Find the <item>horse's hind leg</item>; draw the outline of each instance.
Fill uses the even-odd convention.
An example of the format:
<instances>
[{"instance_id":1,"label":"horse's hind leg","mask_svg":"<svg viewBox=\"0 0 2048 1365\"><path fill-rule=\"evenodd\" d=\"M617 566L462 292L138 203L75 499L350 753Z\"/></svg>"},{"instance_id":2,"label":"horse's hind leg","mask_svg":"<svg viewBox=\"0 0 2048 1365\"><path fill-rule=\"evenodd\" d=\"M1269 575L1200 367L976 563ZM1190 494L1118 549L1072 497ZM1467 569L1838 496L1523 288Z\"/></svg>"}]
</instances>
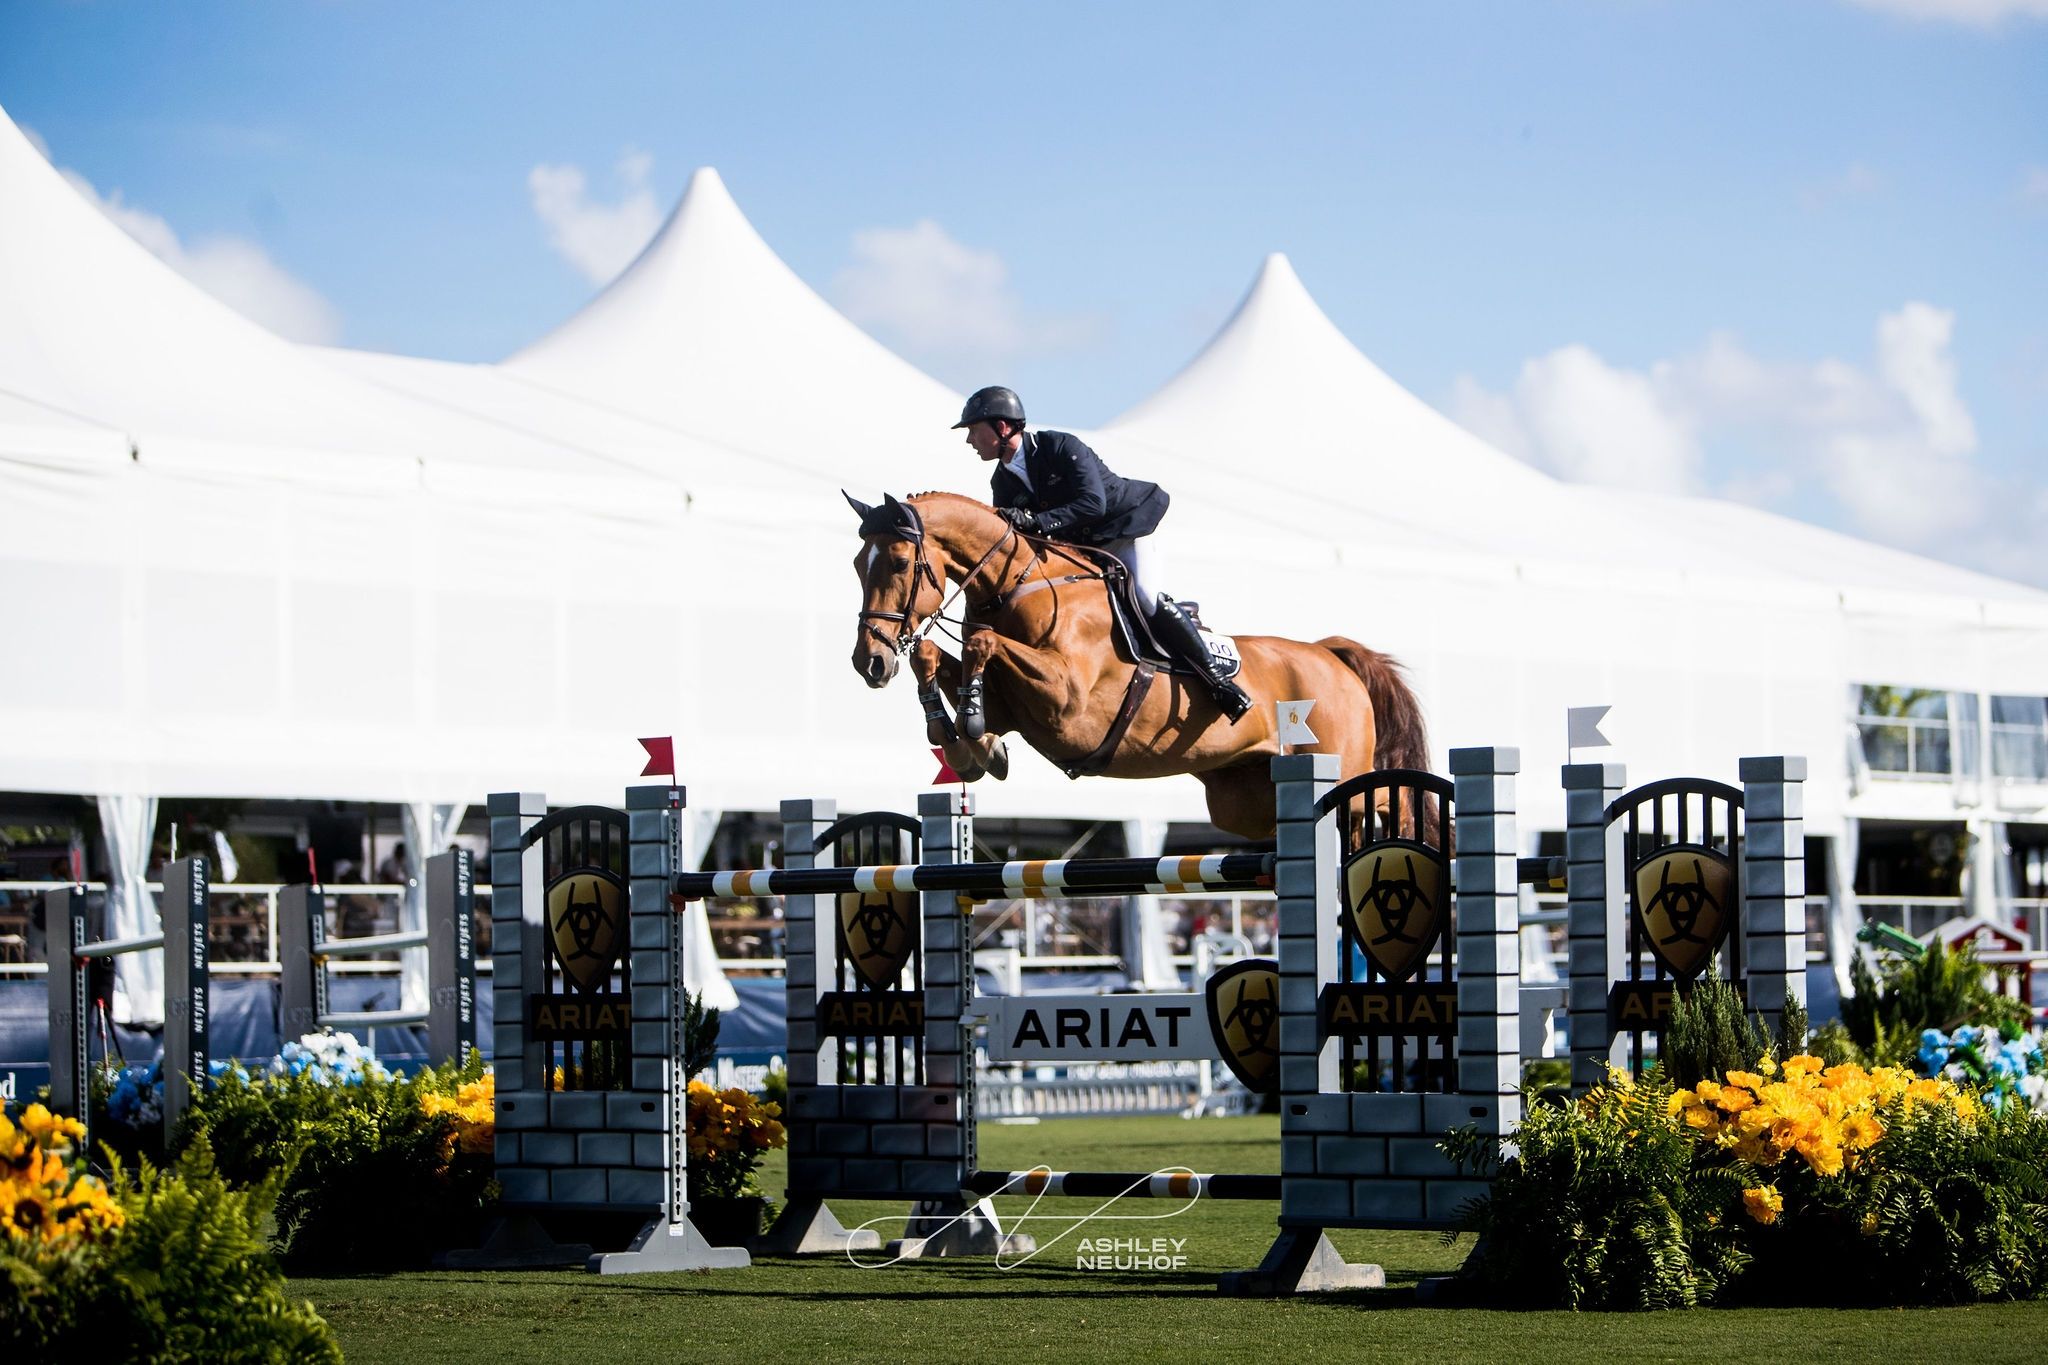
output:
<instances>
[{"instance_id":1,"label":"horse's hind leg","mask_svg":"<svg viewBox=\"0 0 2048 1365\"><path fill-rule=\"evenodd\" d=\"M1276 806L1273 787L1258 762L1197 774L1204 787L1211 823L1219 829L1250 839L1271 838L1275 831Z\"/></svg>"}]
</instances>

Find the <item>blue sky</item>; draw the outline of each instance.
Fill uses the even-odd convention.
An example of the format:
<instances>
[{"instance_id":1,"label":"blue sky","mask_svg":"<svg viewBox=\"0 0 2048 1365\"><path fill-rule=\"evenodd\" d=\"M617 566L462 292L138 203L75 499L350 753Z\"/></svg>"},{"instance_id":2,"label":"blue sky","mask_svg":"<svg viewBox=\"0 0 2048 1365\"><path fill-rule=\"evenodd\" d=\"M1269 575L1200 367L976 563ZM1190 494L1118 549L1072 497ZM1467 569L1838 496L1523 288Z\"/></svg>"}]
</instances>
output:
<instances>
[{"instance_id":1,"label":"blue sky","mask_svg":"<svg viewBox=\"0 0 2048 1365\"><path fill-rule=\"evenodd\" d=\"M1521 456L1570 477L1727 495L2045 585L2048 578L2048 229L2048 0L1904 0L1266 5L736 5L10 4L0 8L0 105L158 253L280 331L354 346L457 359L496 360L572 314L670 206L696 165L715 164L755 226L798 273L887 343L956 387L1007 380L1040 412L1083 426L1110 418L1169 377L1220 324L1268 251L1283 250L1335 323L1400 382Z\"/></svg>"}]
</instances>

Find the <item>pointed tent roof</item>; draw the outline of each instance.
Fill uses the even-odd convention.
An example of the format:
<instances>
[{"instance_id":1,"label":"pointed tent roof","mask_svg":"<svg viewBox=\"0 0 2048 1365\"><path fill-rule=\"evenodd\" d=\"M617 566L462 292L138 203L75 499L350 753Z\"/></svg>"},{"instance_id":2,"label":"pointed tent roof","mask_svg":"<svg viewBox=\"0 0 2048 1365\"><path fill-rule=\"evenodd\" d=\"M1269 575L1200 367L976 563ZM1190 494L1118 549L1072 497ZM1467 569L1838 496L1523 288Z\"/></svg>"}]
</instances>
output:
<instances>
[{"instance_id":1,"label":"pointed tent roof","mask_svg":"<svg viewBox=\"0 0 2048 1365\"><path fill-rule=\"evenodd\" d=\"M588 466L580 453L521 432L479 423L368 385L246 319L170 269L78 193L0 110L0 313L7 320L0 333L0 423L34 432L41 457L127 462L131 448L140 463L365 486L420 484L430 463L447 461L554 474Z\"/></svg>"},{"instance_id":2,"label":"pointed tent roof","mask_svg":"<svg viewBox=\"0 0 2048 1365\"><path fill-rule=\"evenodd\" d=\"M1356 484L1362 460L1370 460L1378 498L1468 491L1479 485L1516 493L1553 488L1555 481L1481 441L1400 386L1352 344L1316 304L1283 253L1269 254L1246 296L1208 345L1157 392L1111 421L1104 430L1191 452L1190 459L1219 448L1260 449L1289 460L1292 473L1313 485Z\"/></svg>"},{"instance_id":3,"label":"pointed tent roof","mask_svg":"<svg viewBox=\"0 0 2048 1365\"><path fill-rule=\"evenodd\" d=\"M1953 595L1960 598L2048 604L2048 594L1733 503L1561 482L1488 444L1400 386L1349 341L1314 301L1283 254L1268 255L1246 297L1208 345L1166 385L1104 427L1104 441L1143 443L1204 481L1236 488L1239 503L1278 509L1328 527L1331 538L1379 542L1404 549L1434 544L1528 563L1608 560L1635 576L1675 571L1695 580L1732 577Z\"/></svg>"},{"instance_id":4,"label":"pointed tent roof","mask_svg":"<svg viewBox=\"0 0 2048 1365\"><path fill-rule=\"evenodd\" d=\"M964 458L948 428L961 397L881 346L830 306L773 252L743 215L714 168L699 168L672 215L632 264L575 316L502 363L511 375L592 399L738 454L742 462L708 472L720 478L778 484L792 472L899 493L930 486L945 466Z\"/></svg>"}]
</instances>

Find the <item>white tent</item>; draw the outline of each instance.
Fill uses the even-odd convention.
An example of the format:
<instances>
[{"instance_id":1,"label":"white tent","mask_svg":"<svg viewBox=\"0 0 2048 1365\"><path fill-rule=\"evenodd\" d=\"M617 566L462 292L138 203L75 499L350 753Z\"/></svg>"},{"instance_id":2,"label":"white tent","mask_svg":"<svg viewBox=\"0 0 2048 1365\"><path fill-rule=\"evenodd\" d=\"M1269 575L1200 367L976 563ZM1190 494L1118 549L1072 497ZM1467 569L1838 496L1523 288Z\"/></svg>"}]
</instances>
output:
<instances>
[{"instance_id":1,"label":"white tent","mask_svg":"<svg viewBox=\"0 0 2048 1365\"><path fill-rule=\"evenodd\" d=\"M868 501L884 485L898 494L944 481L943 472L972 465L957 435L947 430L961 398L876 343L828 305L780 260L747 222L714 169L697 170L676 210L636 260L574 317L505 361L502 369L519 379L592 400L732 452L739 457L720 467L751 487L778 486L799 470L836 487L853 477L869 480Z\"/></svg>"},{"instance_id":2,"label":"white tent","mask_svg":"<svg viewBox=\"0 0 2048 1365\"><path fill-rule=\"evenodd\" d=\"M608 799L638 771L633 735L673 732L697 805L765 810L792 793L898 806L931 775L908 683L870 694L846 666L855 624L851 522L836 493L980 488L982 473L948 427L960 398L866 338L779 262L707 169L636 262L573 319L496 367L289 347L199 294L111 226L0 120L0 577L53 658L0 676L0 789L457 801L516 785L563 800ZM1845 684L1941 675L2043 686L2044 595L1736 508L1564 486L1494 451L1398 387L1345 340L1276 257L1219 336L1163 390L1089 437L1119 469L1169 486L1168 589L1198 598L1225 629L1305 635L1348 634L1407 659L1426 698L1437 744L1520 743L1530 825L1553 825L1565 704L1615 702L1614 732L1638 774L1727 769L1737 752L1802 751L1815 763L1815 820L1842 805ZM1009 782L979 788L985 813L1198 819L1194 784L1074 783L1027 759ZM1332 401L1354 416L1336 438Z\"/></svg>"},{"instance_id":3,"label":"white tent","mask_svg":"<svg viewBox=\"0 0 2048 1365\"><path fill-rule=\"evenodd\" d=\"M1193 584L1227 627L1300 631L1340 613L1350 635L1403 657L1421 684L1437 745L1516 743L1523 751L1525 827L1559 827L1565 708L1612 703L1614 749L1580 756L1628 761L1636 778L1693 772L1730 778L1740 754L1795 753L1809 758L1809 832L1838 829L1849 800L1846 696L1852 683L1898 683L2039 695L2048 689L2048 594L1730 504L1562 484L1490 447L1401 388L1345 339L1312 300L1284 257L1271 257L1224 328L1178 376L1094 436L1114 464L1232 510L1237 559L1216 552L1232 528L1183 518L1173 562L1196 561ZM1274 557L1266 573L1247 573L1244 558Z\"/></svg>"},{"instance_id":4,"label":"white tent","mask_svg":"<svg viewBox=\"0 0 2048 1365\"><path fill-rule=\"evenodd\" d=\"M934 772L907 681L880 695L857 684L847 660L855 633L852 519L836 490L938 484L972 459L948 428L960 399L878 347L802 286L753 234L709 171L634 268L559 334L504 370L293 347L242 319L171 272L80 198L0 115L0 481L0 580L21 638L46 643L46 656L0 672L0 790L462 802L499 788L543 789L555 800L608 800L639 774L638 734L673 734L696 804L767 811L792 793L833 794L849 805L902 805ZM1029 758L983 809L1120 817L1131 793L1105 781L1076 784ZM600 322L624 355L672 360L640 370L648 395L570 393L554 382L601 340ZM1174 813L1200 813L1184 791Z\"/></svg>"}]
</instances>

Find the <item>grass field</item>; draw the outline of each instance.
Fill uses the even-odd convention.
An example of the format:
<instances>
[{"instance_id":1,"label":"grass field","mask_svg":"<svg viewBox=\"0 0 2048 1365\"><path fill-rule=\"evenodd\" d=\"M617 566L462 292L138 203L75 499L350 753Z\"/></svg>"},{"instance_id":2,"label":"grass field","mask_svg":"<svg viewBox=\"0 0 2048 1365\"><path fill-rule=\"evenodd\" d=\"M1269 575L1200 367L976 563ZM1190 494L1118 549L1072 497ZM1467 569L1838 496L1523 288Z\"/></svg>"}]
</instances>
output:
<instances>
[{"instance_id":1,"label":"grass field","mask_svg":"<svg viewBox=\"0 0 2048 1365\"><path fill-rule=\"evenodd\" d=\"M1198 1362L1252 1357L1594 1360L1625 1359L2038 1361L2048 1357L2048 1303L1911 1311L1785 1309L1618 1315L1502 1312L1415 1306L1415 1281L1454 1269L1464 1253L1429 1234L1351 1231L1331 1234L1348 1259L1378 1261L1387 1271L1388 1289L1280 1303L1222 1299L1214 1287L1219 1273L1257 1264L1274 1234L1273 1204L1212 1202L1160 1221L1088 1224L1026 1264L1004 1271L984 1262L909 1263L870 1271L840 1260L758 1260L748 1271L602 1278L577 1272L458 1272L294 1281L336 1328L350 1362L546 1362L600 1365L694 1360L947 1361L1021 1358ZM1100 1119L981 1129L982 1167L1143 1170L1180 1164L1207 1171L1277 1172L1277 1118L1224 1120ZM1142 1273L1076 1270L1073 1243L1081 1236L1184 1237L1187 1271ZM1034 1212L1067 1216L1024 1225L1045 1244L1101 1200L1045 1200ZM906 1212L903 1205L835 1204L844 1222ZM1173 1202L1132 1200L1112 1212L1164 1213ZM781 1190L780 1160L765 1169L764 1188ZM1000 1200L1004 1213L1023 1212L1028 1199Z\"/></svg>"}]
</instances>

